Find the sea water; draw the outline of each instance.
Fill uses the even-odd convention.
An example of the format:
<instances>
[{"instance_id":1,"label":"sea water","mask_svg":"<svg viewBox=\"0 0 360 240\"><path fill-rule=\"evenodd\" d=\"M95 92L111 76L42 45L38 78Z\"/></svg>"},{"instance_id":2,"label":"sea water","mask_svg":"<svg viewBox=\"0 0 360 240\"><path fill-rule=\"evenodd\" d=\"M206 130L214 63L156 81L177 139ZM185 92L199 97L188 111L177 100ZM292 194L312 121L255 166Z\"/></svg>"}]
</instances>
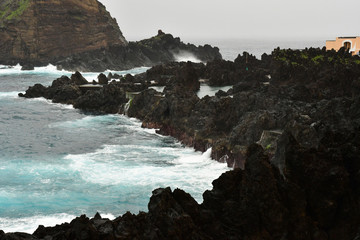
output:
<instances>
[{"instance_id":1,"label":"sea water","mask_svg":"<svg viewBox=\"0 0 360 240\"><path fill-rule=\"evenodd\" d=\"M243 55L243 52L247 52L255 56L256 58L261 59L263 53L270 54L275 48L279 47L282 49L303 49L312 47L317 48L321 48L325 46L326 39L280 39L268 39L264 38L254 39L237 39L233 38L227 39L220 39L189 39L190 42L197 44L202 45L206 43L219 47L220 51L222 55L223 59L233 61L239 54Z\"/></svg>"},{"instance_id":2,"label":"sea water","mask_svg":"<svg viewBox=\"0 0 360 240\"><path fill-rule=\"evenodd\" d=\"M9 232L19 231L31 233L40 225L50 226L71 221L74 217L85 214L91 217L98 211L104 217L113 218L127 211L134 213L147 210L147 205L153 189L163 187L181 188L190 193L198 202L202 202L202 193L207 189L211 189L211 182L229 169L226 165L210 159L210 149L203 154L183 146L173 138L157 135L154 130L142 129L140 121L120 115L93 115L74 109L71 105L55 104L42 98L34 99L19 98L17 95L36 83L50 85L53 80L63 75L71 76L71 72L59 71L53 66L38 68L32 71L21 71L19 66L11 68L0 64L0 229ZM206 42L220 47L223 57L228 60L232 60L240 53L247 51L259 58L263 52L270 53L277 46L287 48L322 47L322 41L292 42L271 41L271 42L233 40L229 41L207 40ZM220 89L202 85L198 96L213 95ZM148 68L137 68L127 71L115 72L121 75L142 73ZM89 81L96 80L98 73L85 73L84 77ZM184 55L181 60L192 60L192 56Z\"/></svg>"},{"instance_id":3,"label":"sea water","mask_svg":"<svg viewBox=\"0 0 360 240\"><path fill-rule=\"evenodd\" d=\"M161 187L181 188L190 193L198 202L202 202L202 193L207 189L211 189L211 182L222 173L228 170L227 166L210 159L210 149L204 153L196 152L192 149L185 147L173 138L156 134L155 130L143 129L140 121L121 115L93 115L74 109L71 105L55 104L43 98L31 99L19 98L17 95L36 83L50 85L53 80L63 75L71 76L70 72L58 71L52 66L37 68L33 71L21 71L19 66L12 68L0 65L0 229L6 232L21 231L31 233L41 224L47 226L68 222L76 216L83 214L94 216L96 212L108 217L113 218L129 211L136 213L147 210L147 205L153 189ZM120 74L144 72L147 68L140 68L116 73ZM89 80L96 79L97 73L87 73L83 75Z\"/></svg>"}]
</instances>

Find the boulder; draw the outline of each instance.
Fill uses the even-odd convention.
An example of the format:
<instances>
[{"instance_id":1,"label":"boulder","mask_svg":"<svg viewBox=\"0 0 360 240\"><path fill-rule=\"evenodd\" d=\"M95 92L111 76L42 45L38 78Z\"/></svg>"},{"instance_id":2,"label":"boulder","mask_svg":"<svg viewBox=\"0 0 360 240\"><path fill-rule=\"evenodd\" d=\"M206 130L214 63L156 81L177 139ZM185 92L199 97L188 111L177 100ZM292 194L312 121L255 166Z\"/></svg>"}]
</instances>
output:
<instances>
[{"instance_id":1,"label":"boulder","mask_svg":"<svg viewBox=\"0 0 360 240\"><path fill-rule=\"evenodd\" d=\"M34 65L30 63L24 63L26 64L22 64L21 70L23 71L28 70L34 70Z\"/></svg>"},{"instance_id":2,"label":"boulder","mask_svg":"<svg viewBox=\"0 0 360 240\"><path fill-rule=\"evenodd\" d=\"M22 97L31 98L35 98L44 97L48 89L41 84L36 84L33 86L28 88L28 89L25 94L19 93L19 96Z\"/></svg>"},{"instance_id":3,"label":"boulder","mask_svg":"<svg viewBox=\"0 0 360 240\"><path fill-rule=\"evenodd\" d=\"M82 76L80 72L76 71L75 73L71 75L71 81L72 81L77 85L81 85L88 84L88 81Z\"/></svg>"},{"instance_id":4,"label":"boulder","mask_svg":"<svg viewBox=\"0 0 360 240\"><path fill-rule=\"evenodd\" d=\"M101 73L102 74L99 74L97 78L98 78L98 83L102 85L107 85L109 80L108 79L105 74Z\"/></svg>"},{"instance_id":5,"label":"boulder","mask_svg":"<svg viewBox=\"0 0 360 240\"><path fill-rule=\"evenodd\" d=\"M117 113L122 111L122 106L128 101L126 97L126 93L123 88L122 88L116 84L110 84L105 86L99 90L88 91L84 94L75 99L73 104L75 108L77 108L88 111L108 113Z\"/></svg>"}]
</instances>

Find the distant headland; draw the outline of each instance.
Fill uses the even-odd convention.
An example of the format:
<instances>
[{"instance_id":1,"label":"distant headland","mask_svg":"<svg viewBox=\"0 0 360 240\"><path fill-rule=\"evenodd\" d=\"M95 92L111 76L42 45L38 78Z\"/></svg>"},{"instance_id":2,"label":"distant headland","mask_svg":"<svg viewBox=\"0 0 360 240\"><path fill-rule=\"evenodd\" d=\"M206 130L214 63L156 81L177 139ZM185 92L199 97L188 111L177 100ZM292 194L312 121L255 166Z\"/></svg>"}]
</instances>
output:
<instances>
[{"instance_id":1,"label":"distant headland","mask_svg":"<svg viewBox=\"0 0 360 240\"><path fill-rule=\"evenodd\" d=\"M44 1L26 0L0 0L0 64L13 65L20 63L24 69L31 69L35 66L43 66L51 63L61 69L85 71L103 71L107 69L122 70L142 66L150 66L174 60L174 56L183 52L189 52L202 61L207 61L221 58L218 48L214 48L207 45L200 47L190 44L185 44L170 34L166 34L159 30L158 35L149 39L137 42L128 42L123 35L116 20L112 17L103 4L96 0L86 0L82 1L68 0L59 1L53 0Z\"/></svg>"}]
</instances>

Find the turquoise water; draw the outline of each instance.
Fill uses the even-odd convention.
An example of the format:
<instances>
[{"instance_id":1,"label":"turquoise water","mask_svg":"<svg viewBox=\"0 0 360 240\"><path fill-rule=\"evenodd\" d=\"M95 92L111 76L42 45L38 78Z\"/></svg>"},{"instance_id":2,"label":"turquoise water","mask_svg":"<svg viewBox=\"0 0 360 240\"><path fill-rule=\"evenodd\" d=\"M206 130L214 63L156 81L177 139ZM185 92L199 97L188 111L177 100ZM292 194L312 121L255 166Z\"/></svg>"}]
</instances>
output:
<instances>
[{"instance_id":1,"label":"turquoise water","mask_svg":"<svg viewBox=\"0 0 360 240\"><path fill-rule=\"evenodd\" d=\"M61 75L70 75L71 73L57 71L54 67L38 68L33 71L20 71L18 66L9 70L4 66L0 66L0 219L0 228L6 232L20 231L32 233L39 224L50 226L70 220L76 216L83 214L93 216L97 211L111 219L128 211L135 213L147 210L147 205L153 189L168 186L181 188L193 195L197 201L202 202L202 194L206 189L210 189L212 180L228 169L225 164L220 164L210 159L210 150L203 154L183 146L174 139L156 134L154 130L142 129L140 121L120 115L91 115L75 109L71 105L54 104L42 98L34 99L25 99L17 97L18 92L24 92L28 87L38 82L47 85ZM117 72L120 74L144 72L147 68L140 68L125 72ZM84 76L89 80L96 79L97 73L88 73Z\"/></svg>"},{"instance_id":2,"label":"turquoise water","mask_svg":"<svg viewBox=\"0 0 360 240\"><path fill-rule=\"evenodd\" d=\"M210 151L202 154L185 147L172 138L157 135L154 130L141 129L139 121L118 115L90 115L75 109L68 105L54 104L44 99L24 99L17 97L18 92L24 92L28 87L38 83L49 86L53 80L63 75L71 76L70 72L58 71L52 66L37 68L33 71L21 71L19 66L10 69L0 64L0 228L6 232L20 231L32 233L40 225L51 226L68 221L82 214L92 216L98 211L105 217L113 218L122 214L128 210L135 213L141 210L146 211L151 191L156 188L169 186L181 188L192 194L198 202L202 202L202 193L207 189L211 189L211 182L229 168L210 159ZM321 40L311 41L294 41L222 40L204 41L220 47L224 59L233 60L240 53L246 50L259 58L263 52L270 53L276 47L289 48L322 47L325 41ZM213 95L220 89L202 85L198 96ZM139 68L116 73L120 74L144 72L148 68ZM85 77L90 81L97 78L98 73L86 73ZM191 60L192 56L182 55L180 60ZM225 92L228 87L222 88ZM198 44L204 44L203 40Z\"/></svg>"}]
</instances>

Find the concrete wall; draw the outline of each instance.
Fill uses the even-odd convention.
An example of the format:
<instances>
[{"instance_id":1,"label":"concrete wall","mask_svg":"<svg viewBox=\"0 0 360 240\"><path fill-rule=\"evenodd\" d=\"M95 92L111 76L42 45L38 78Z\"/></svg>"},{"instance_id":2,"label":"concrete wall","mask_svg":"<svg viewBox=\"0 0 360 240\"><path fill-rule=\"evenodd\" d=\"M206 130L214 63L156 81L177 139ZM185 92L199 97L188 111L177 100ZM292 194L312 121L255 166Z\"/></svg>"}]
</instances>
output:
<instances>
[{"instance_id":1,"label":"concrete wall","mask_svg":"<svg viewBox=\"0 0 360 240\"><path fill-rule=\"evenodd\" d=\"M341 37L337 37L336 40L330 40L326 41L326 49L329 50L333 49L337 51L342 47L344 46L346 42L350 43L350 52L354 55L359 54L360 48L360 37L351 37L347 38Z\"/></svg>"}]
</instances>

